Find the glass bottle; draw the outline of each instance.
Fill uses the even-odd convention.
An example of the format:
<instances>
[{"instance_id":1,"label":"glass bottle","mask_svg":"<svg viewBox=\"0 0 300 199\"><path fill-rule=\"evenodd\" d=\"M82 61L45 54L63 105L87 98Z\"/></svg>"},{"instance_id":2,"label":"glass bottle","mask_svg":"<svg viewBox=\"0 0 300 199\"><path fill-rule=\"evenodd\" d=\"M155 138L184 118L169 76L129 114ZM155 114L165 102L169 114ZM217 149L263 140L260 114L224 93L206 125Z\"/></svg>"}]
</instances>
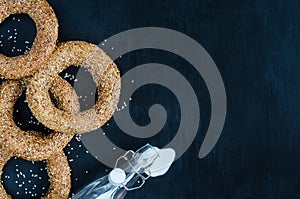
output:
<instances>
[{"instance_id":1,"label":"glass bottle","mask_svg":"<svg viewBox=\"0 0 300 199\"><path fill-rule=\"evenodd\" d=\"M116 161L115 169L113 170L107 175L95 180L86 186L75 195L71 199L123 199L128 191L140 188L150 176L145 174L145 173L149 174L150 172L148 169L152 164L158 157L157 148L148 144L135 152L131 151L127 152ZM122 165L118 166L123 159L124 163Z\"/></svg>"}]
</instances>

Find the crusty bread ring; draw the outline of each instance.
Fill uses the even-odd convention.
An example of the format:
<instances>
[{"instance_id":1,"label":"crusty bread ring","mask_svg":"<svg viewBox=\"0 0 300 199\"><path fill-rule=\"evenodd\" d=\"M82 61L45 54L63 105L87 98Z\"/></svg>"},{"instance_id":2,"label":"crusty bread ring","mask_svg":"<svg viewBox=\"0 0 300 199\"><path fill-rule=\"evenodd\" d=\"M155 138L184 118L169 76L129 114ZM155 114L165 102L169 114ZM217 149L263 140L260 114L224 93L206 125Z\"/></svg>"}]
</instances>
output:
<instances>
[{"instance_id":1,"label":"crusty bread ring","mask_svg":"<svg viewBox=\"0 0 300 199\"><path fill-rule=\"evenodd\" d=\"M111 118L116 108L120 93L120 74L118 69L114 62L98 47L96 45L81 41L70 41L59 45L56 50L52 55L47 64L46 69L41 70L32 77L26 86L27 90L26 95L29 107L36 118L47 127L56 131L70 133L85 133L99 128ZM97 86L98 98L94 107L88 110L77 113L68 112L57 109L51 102L48 91L52 83L59 73L71 65L84 67L90 72Z\"/></svg>"},{"instance_id":2,"label":"crusty bread ring","mask_svg":"<svg viewBox=\"0 0 300 199\"><path fill-rule=\"evenodd\" d=\"M50 181L50 186L46 194L42 199L67 199L69 196L70 191L71 187L71 176L70 169L67 158L62 150L59 153L53 154L50 158L46 160L47 162L47 166L48 174Z\"/></svg>"},{"instance_id":3,"label":"crusty bread ring","mask_svg":"<svg viewBox=\"0 0 300 199\"><path fill-rule=\"evenodd\" d=\"M0 78L12 79L16 79L31 75L43 66L46 60L55 48L56 43L58 35L58 22L55 14L53 10L46 0L0 0L0 23L11 14L28 14L34 21L36 25L37 34L30 51L26 54L13 57L8 57L0 53Z\"/></svg>"},{"instance_id":4,"label":"crusty bread ring","mask_svg":"<svg viewBox=\"0 0 300 199\"><path fill-rule=\"evenodd\" d=\"M71 186L71 179L70 168L66 157L63 151L61 149L61 151L55 154L53 154L50 158L46 160L47 162L47 169L50 182L50 186L46 194L43 198L44 199L66 199L68 198ZM3 168L7 162L12 157L13 157L10 151L5 149L0 144L0 176L1 178ZM6 191L1 182L0 183L0 198L3 199L11 199L11 197Z\"/></svg>"},{"instance_id":5,"label":"crusty bread ring","mask_svg":"<svg viewBox=\"0 0 300 199\"><path fill-rule=\"evenodd\" d=\"M46 136L41 133L30 131L23 131L16 125L13 119L13 109L16 101L23 91L24 87L20 81L14 80L6 80L1 84L0 89L0 144L4 147L12 151L15 156L28 160L35 161L39 161L44 159L48 159L51 155L56 153L62 150L72 138L72 134L68 134L57 132L52 132ZM53 82L50 92L57 104L58 108L66 111L75 112L80 110L78 99L75 91L68 82L60 77L57 77Z\"/></svg>"},{"instance_id":6,"label":"crusty bread ring","mask_svg":"<svg viewBox=\"0 0 300 199\"><path fill-rule=\"evenodd\" d=\"M11 151L10 151L5 148L0 144L0 179L1 177L3 172L3 168L4 166L7 162L12 156L12 155ZM8 195L7 194L0 180L0 198L3 199L10 199L12 198Z\"/></svg>"}]
</instances>

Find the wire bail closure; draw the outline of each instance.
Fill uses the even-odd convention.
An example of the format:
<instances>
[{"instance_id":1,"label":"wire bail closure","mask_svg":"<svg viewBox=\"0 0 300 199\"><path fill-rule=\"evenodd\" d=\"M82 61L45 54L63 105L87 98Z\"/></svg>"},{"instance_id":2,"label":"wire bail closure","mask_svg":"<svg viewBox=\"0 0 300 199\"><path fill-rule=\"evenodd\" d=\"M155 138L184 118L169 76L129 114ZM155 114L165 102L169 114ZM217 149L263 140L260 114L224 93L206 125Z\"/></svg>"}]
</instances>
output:
<instances>
[{"instance_id":1,"label":"wire bail closure","mask_svg":"<svg viewBox=\"0 0 300 199\"><path fill-rule=\"evenodd\" d=\"M118 165L119 161L123 159L126 161L127 161L128 165L132 168L132 171L140 177L142 181L142 183L138 186L130 188L129 188L125 185L130 181L123 183L122 182L122 186L128 191L131 191L139 189L145 184L146 180L150 178L151 176L151 171L148 169L144 169L143 167L141 171L136 170L132 164L131 164L129 160L130 160L129 155L131 155L131 158L134 158L136 153L134 151L130 150L129 150L122 156L121 156L117 159L115 164L115 168L119 168ZM147 172L148 174L144 173ZM142 175L145 174L146 176Z\"/></svg>"}]
</instances>

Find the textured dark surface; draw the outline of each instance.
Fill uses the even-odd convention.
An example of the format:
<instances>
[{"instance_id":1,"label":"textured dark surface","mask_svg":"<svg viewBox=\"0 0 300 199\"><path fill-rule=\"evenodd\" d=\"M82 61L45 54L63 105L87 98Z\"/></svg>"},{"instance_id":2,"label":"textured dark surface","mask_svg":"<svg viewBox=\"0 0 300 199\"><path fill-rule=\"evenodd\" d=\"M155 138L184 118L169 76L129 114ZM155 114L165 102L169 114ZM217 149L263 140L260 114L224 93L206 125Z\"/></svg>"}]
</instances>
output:
<instances>
[{"instance_id":1,"label":"textured dark surface","mask_svg":"<svg viewBox=\"0 0 300 199\"><path fill-rule=\"evenodd\" d=\"M228 111L225 126L219 141L212 152L203 159L198 159L197 155L209 123L210 111L209 95L201 76L186 62L175 55L155 50L141 50L126 55L117 61L122 74L137 65L152 62L167 64L182 73L190 82L197 94L201 108L201 119L197 138L187 152L177 161L165 176L149 180L143 188L128 194L127 199L173 198L178 199L194 198L209 199L239 199L258 198L271 199L300 198L300 155L300 120L298 115L300 111L299 103L300 99L300 24L300 3L296 1L261 1L257 0L241 1L223 1L219 0L193 1L184 0L178 1L169 0L161 1L140 1L128 0L120 1L64 0L60 1L50 0L59 20L59 41L84 40L97 44L109 37L122 31L138 27L153 26L174 29L190 36L202 45L215 61L223 78L227 93L228 103ZM150 85L141 88L134 93L131 111L134 121L141 125L149 123L147 112L150 105L156 103L162 103L168 112L168 119L165 127L159 134L149 139L136 139L124 134L110 120L110 126L103 129L110 134L110 139L119 146L125 149L136 149L148 142L154 145L163 146L169 142L169 138L176 132L180 118L179 105L174 95L164 87ZM97 177L105 174L105 167L89 155L73 141L66 151L74 145L74 152L69 154L69 159L79 153L79 158L70 164L73 170L73 192L84 184Z\"/></svg>"}]
</instances>

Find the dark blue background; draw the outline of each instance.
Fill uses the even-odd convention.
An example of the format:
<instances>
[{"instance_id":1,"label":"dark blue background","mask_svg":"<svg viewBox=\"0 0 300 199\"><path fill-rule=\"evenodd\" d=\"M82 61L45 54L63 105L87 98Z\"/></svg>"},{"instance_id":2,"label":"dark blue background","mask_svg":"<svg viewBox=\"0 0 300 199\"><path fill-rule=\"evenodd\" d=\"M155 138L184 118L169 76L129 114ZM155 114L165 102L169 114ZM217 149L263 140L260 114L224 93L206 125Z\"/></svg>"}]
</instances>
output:
<instances>
[{"instance_id":1,"label":"dark blue background","mask_svg":"<svg viewBox=\"0 0 300 199\"><path fill-rule=\"evenodd\" d=\"M64 0L60 1L50 0L59 20L59 41L82 40L98 44L110 36L129 29L148 26L164 27L179 31L193 38L207 50L217 65L223 78L227 93L228 109L225 126L219 141L211 153L203 159L199 160L197 156L209 123L210 113L210 104L208 92L200 75L186 62L177 56L169 53L153 50L137 51L124 56L117 62L122 74L139 64L157 62L171 66L184 75L190 82L197 94L201 108L200 128L197 137L187 152L177 161L165 176L155 179L150 179L142 189L129 193L127 199L136 199L170 198L179 199L191 198L212 199L235 199L260 198L271 199L300 198L300 174L298 170L300 165L300 121L299 116L300 86L300 1L267 1L253 0L249 1L219 0L192 1L186 0L140 1L128 0L120 1ZM149 123L147 111L151 104L162 103L168 112L168 118L165 128L157 135L149 139L136 139L122 133L110 120L111 126L103 129L113 133L110 137L113 142L126 149L136 149L149 141L153 145L164 146L176 132L180 118L179 105L174 95L164 87L149 85L137 90L133 97L131 107L132 119L141 125ZM75 163L71 164L73 177L73 192L91 180L106 173L105 168L92 157L77 149L81 156ZM89 175L84 174L84 170L89 170ZM71 144L78 145L74 140Z\"/></svg>"}]
</instances>

